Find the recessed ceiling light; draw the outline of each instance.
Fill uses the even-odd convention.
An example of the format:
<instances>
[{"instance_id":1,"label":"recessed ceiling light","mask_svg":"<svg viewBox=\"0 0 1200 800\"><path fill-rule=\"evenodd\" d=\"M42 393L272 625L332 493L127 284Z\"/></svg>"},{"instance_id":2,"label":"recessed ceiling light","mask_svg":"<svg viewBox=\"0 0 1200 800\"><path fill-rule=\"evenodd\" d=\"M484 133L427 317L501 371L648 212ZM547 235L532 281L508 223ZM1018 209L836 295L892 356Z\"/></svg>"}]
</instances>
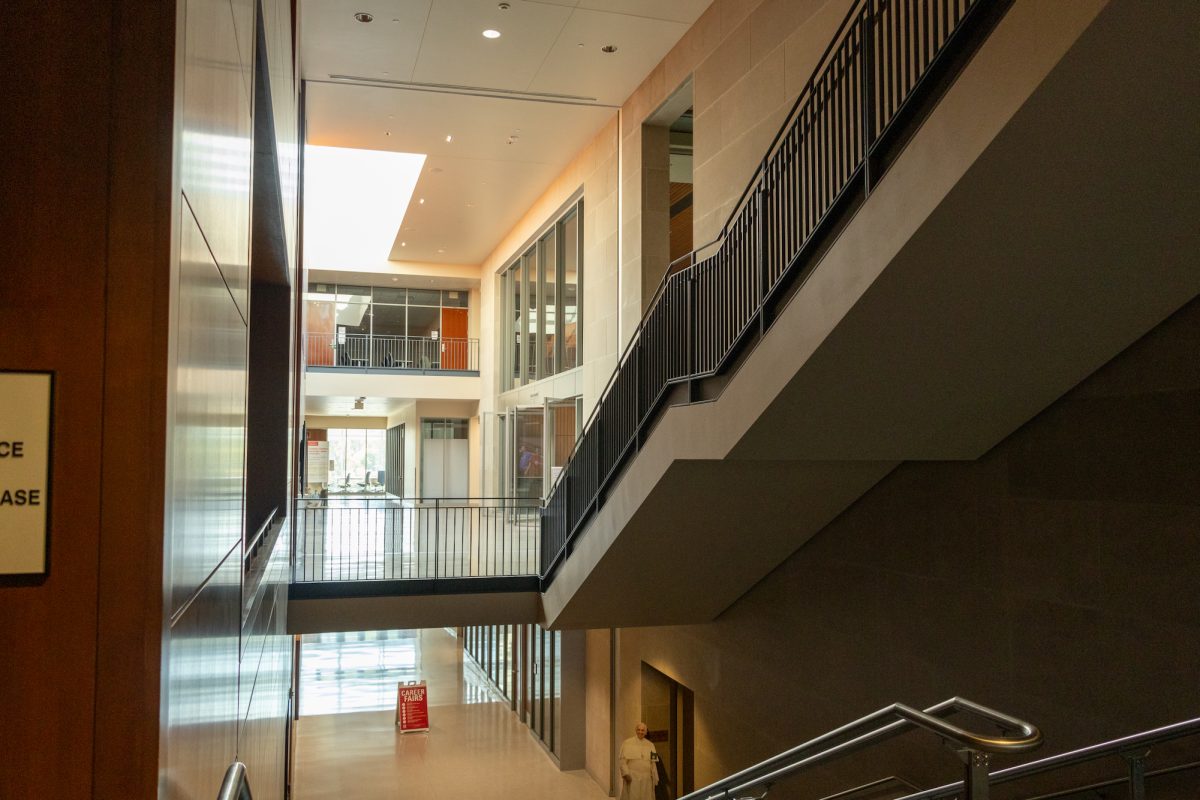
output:
<instances>
[{"instance_id":1,"label":"recessed ceiling light","mask_svg":"<svg viewBox=\"0 0 1200 800\"><path fill-rule=\"evenodd\" d=\"M439 253L445 253L445 249L444 248L440 248L436 251Z\"/></svg>"},{"instance_id":2,"label":"recessed ceiling light","mask_svg":"<svg viewBox=\"0 0 1200 800\"><path fill-rule=\"evenodd\" d=\"M492 29L487 29L482 32L482 35L486 38L491 39L495 39L500 38L501 34L498 30Z\"/></svg>"},{"instance_id":3,"label":"recessed ceiling light","mask_svg":"<svg viewBox=\"0 0 1200 800\"><path fill-rule=\"evenodd\" d=\"M385 131L385 136L389 136L390 138L390 131Z\"/></svg>"},{"instance_id":4,"label":"recessed ceiling light","mask_svg":"<svg viewBox=\"0 0 1200 800\"><path fill-rule=\"evenodd\" d=\"M447 143L452 142L454 136L450 135L446 135L445 140Z\"/></svg>"},{"instance_id":5,"label":"recessed ceiling light","mask_svg":"<svg viewBox=\"0 0 1200 800\"><path fill-rule=\"evenodd\" d=\"M401 242L401 247L406 247L407 243L405 242ZM396 280L395 278L392 280Z\"/></svg>"},{"instance_id":6,"label":"recessed ceiling light","mask_svg":"<svg viewBox=\"0 0 1200 800\"><path fill-rule=\"evenodd\" d=\"M397 282L400 280L396 277L392 277L392 282Z\"/></svg>"},{"instance_id":7,"label":"recessed ceiling light","mask_svg":"<svg viewBox=\"0 0 1200 800\"><path fill-rule=\"evenodd\" d=\"M614 45L606 45L601 48L602 52L607 53L612 53L616 52L618 48Z\"/></svg>"},{"instance_id":8,"label":"recessed ceiling light","mask_svg":"<svg viewBox=\"0 0 1200 800\"><path fill-rule=\"evenodd\" d=\"M359 12L354 14L354 19L361 23L369 23L373 21L374 17L369 13L363 12Z\"/></svg>"},{"instance_id":9,"label":"recessed ceiling light","mask_svg":"<svg viewBox=\"0 0 1200 800\"><path fill-rule=\"evenodd\" d=\"M425 198L420 198L418 203L422 205L425 204Z\"/></svg>"}]
</instances>

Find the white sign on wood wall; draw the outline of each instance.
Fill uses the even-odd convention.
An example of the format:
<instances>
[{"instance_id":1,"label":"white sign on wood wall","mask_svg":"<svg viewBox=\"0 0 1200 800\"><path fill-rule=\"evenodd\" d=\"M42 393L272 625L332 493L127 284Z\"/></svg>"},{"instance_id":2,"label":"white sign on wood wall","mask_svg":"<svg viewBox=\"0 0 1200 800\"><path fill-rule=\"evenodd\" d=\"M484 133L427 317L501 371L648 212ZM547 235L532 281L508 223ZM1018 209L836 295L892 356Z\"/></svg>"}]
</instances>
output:
<instances>
[{"instance_id":1,"label":"white sign on wood wall","mask_svg":"<svg viewBox=\"0 0 1200 800\"><path fill-rule=\"evenodd\" d=\"M48 519L50 504L49 491L53 374L44 372L0 371L0 574L37 574L46 572Z\"/></svg>"}]
</instances>

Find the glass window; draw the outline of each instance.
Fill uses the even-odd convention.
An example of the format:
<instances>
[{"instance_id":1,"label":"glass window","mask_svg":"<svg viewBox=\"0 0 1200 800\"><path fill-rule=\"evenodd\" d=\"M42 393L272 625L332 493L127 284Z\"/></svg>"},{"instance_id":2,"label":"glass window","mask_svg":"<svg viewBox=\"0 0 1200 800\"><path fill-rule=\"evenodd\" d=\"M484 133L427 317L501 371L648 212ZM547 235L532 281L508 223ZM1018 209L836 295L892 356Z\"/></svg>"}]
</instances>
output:
<instances>
[{"instance_id":1,"label":"glass window","mask_svg":"<svg viewBox=\"0 0 1200 800\"><path fill-rule=\"evenodd\" d=\"M516 439L516 447L514 468L516 496L526 498L541 498L543 489L543 435L544 415L542 409L522 410L515 411Z\"/></svg>"},{"instance_id":2,"label":"glass window","mask_svg":"<svg viewBox=\"0 0 1200 800\"><path fill-rule=\"evenodd\" d=\"M422 289L408 289L408 301L409 305L431 306L436 307L441 305L441 292L438 290Z\"/></svg>"},{"instance_id":3,"label":"glass window","mask_svg":"<svg viewBox=\"0 0 1200 800\"><path fill-rule=\"evenodd\" d=\"M540 242L539 274L541 279L540 289L541 317L541 374L545 376L556 374L556 316L557 240L555 230L552 229Z\"/></svg>"},{"instance_id":4,"label":"glass window","mask_svg":"<svg viewBox=\"0 0 1200 800\"><path fill-rule=\"evenodd\" d=\"M404 336L406 331L406 310L404 306L382 305L376 305L373 309L372 317L373 321L373 332L375 336Z\"/></svg>"},{"instance_id":5,"label":"glass window","mask_svg":"<svg viewBox=\"0 0 1200 800\"><path fill-rule=\"evenodd\" d=\"M464 308L468 306L468 292L463 290L446 290L441 292L441 305L444 307L457 307Z\"/></svg>"},{"instance_id":6,"label":"glass window","mask_svg":"<svg viewBox=\"0 0 1200 800\"><path fill-rule=\"evenodd\" d=\"M521 344L520 321L522 317L522 286L519 276L519 269L514 267L507 272L505 277L506 285L505 296L511 300L512 304L511 308L505 316L505 323L507 331L506 340L510 343L507 349L510 362L507 372L508 380L508 389L521 383Z\"/></svg>"},{"instance_id":7,"label":"glass window","mask_svg":"<svg viewBox=\"0 0 1200 800\"><path fill-rule=\"evenodd\" d=\"M572 369L580 364L579 355L580 310L579 301L581 254L581 238L579 234L579 212L573 212L562 222L562 258L560 266L559 315L561 322L561 355L560 370Z\"/></svg>"},{"instance_id":8,"label":"glass window","mask_svg":"<svg viewBox=\"0 0 1200 800\"><path fill-rule=\"evenodd\" d=\"M552 752L556 755L560 753L561 731L561 632L555 631L550 634L550 662L548 670L550 681L550 735L548 743Z\"/></svg>"},{"instance_id":9,"label":"glass window","mask_svg":"<svg viewBox=\"0 0 1200 800\"><path fill-rule=\"evenodd\" d=\"M525 346L524 351L525 382L532 382L538 378L537 336L538 328L538 304L536 295L537 277L537 265L536 248L531 248L522 259L522 280L524 284L525 310L525 321L522 326Z\"/></svg>"},{"instance_id":10,"label":"glass window","mask_svg":"<svg viewBox=\"0 0 1200 800\"><path fill-rule=\"evenodd\" d=\"M581 362L580 339L582 247L581 216L582 200L550 226L533 247L518 257L500 277L499 289L502 300L501 336L507 344L501 349L503 384L505 390L577 367Z\"/></svg>"},{"instance_id":11,"label":"glass window","mask_svg":"<svg viewBox=\"0 0 1200 800\"><path fill-rule=\"evenodd\" d=\"M342 302L361 304L370 304L372 289L368 286L363 286L343 285L339 284L337 287L337 301Z\"/></svg>"},{"instance_id":12,"label":"glass window","mask_svg":"<svg viewBox=\"0 0 1200 800\"><path fill-rule=\"evenodd\" d=\"M373 291L373 299L376 304L391 304L402 305L407 302L407 298L408 290L404 288L384 287L376 287Z\"/></svg>"}]
</instances>

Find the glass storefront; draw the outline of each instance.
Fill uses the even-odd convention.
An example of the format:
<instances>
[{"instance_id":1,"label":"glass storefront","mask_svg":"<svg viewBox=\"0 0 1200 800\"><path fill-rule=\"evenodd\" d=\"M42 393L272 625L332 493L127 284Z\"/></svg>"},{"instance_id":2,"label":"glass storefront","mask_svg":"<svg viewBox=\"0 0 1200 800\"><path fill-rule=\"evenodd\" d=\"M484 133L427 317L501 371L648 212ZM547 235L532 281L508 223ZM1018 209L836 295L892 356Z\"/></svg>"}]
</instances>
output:
<instances>
[{"instance_id":1,"label":"glass storefront","mask_svg":"<svg viewBox=\"0 0 1200 800\"><path fill-rule=\"evenodd\" d=\"M464 650L473 659L510 706L552 753L560 754L562 721L561 716L561 631L548 631L537 625L500 625L496 626L474 626L463 629Z\"/></svg>"}]
</instances>

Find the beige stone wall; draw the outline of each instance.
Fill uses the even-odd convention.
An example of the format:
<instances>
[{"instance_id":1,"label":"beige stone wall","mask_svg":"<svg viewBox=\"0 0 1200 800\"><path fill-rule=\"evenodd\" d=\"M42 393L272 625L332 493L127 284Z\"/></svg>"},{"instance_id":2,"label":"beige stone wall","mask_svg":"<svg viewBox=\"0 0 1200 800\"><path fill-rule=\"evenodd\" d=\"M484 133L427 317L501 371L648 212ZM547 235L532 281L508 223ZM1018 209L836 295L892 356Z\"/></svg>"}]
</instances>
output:
<instances>
[{"instance_id":1,"label":"beige stone wall","mask_svg":"<svg viewBox=\"0 0 1200 800\"><path fill-rule=\"evenodd\" d=\"M585 415L589 414L614 369L618 357L639 323L646 294L655 288L667 263L642 263L643 123L682 85L692 78L695 101L695 242L707 242L722 225L849 6L848 0L716 0L624 103L618 115L570 163L481 265L481 331L485 413L517 405L540 404L543 398L583 394ZM581 187L584 200L584 245L583 364L580 370L501 394L497 366L503 344L498 339L497 275L536 231Z\"/></svg>"},{"instance_id":2,"label":"beige stone wall","mask_svg":"<svg viewBox=\"0 0 1200 800\"><path fill-rule=\"evenodd\" d=\"M698 246L711 240L719 231L851 4L848 0L716 0L624 104L622 111L622 290L621 341L626 342L638 325L642 309L664 273L666 264L643 262L642 156L645 121L691 77L694 105L694 241Z\"/></svg>"},{"instance_id":3,"label":"beige stone wall","mask_svg":"<svg viewBox=\"0 0 1200 800\"><path fill-rule=\"evenodd\" d=\"M977 461L905 463L709 625L624 629L619 632L617 731L629 729L639 717L641 663L648 664L695 691L696 783L701 786L897 700L925 706L957 694L1027 718L1044 729L1046 755L1182 720L1200 705L1200 606L1196 602L1194 565L1200 561L1200 503L1193 488L1200 483L1200 370L1194 357L1200 338L1200 301L1194 301ZM956 762L933 738L913 733L870 757L815 777L805 787L809 798L846 787L859 778L898 774L919 781L953 780ZM1157 766L1169 766L1174 756L1163 752ZM1089 773L1073 775L1083 785Z\"/></svg>"}]
</instances>

